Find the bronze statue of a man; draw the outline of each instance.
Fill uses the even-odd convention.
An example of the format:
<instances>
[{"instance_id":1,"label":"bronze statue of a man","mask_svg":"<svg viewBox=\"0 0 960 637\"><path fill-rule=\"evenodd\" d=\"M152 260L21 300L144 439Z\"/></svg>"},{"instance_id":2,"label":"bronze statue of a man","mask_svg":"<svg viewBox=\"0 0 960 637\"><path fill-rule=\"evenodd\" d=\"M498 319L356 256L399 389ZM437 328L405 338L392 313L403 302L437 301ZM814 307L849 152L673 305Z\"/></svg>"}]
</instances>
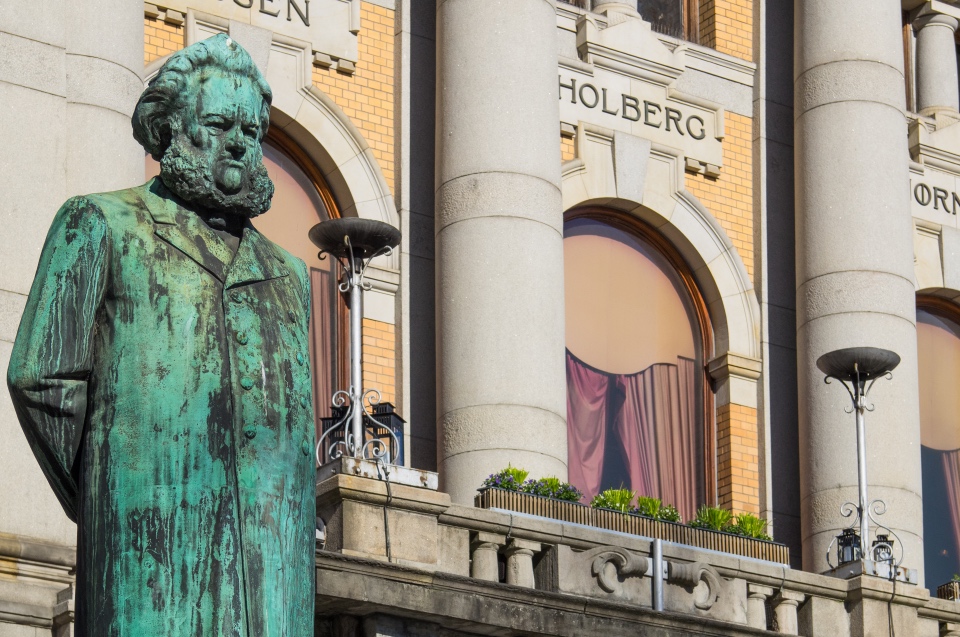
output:
<instances>
[{"instance_id":1,"label":"bronze statue of a man","mask_svg":"<svg viewBox=\"0 0 960 637\"><path fill-rule=\"evenodd\" d=\"M222 34L173 54L140 98L133 119L134 136L161 164L161 176L133 189L72 198L60 209L49 231L12 355L7 379L21 425L65 512L78 523L76 634L86 637L306 637L313 632L315 517L314 424L308 356L308 279L305 264L262 236L249 221L269 208L274 189L262 162L261 143L269 122L271 90L245 50Z\"/></svg>"}]
</instances>

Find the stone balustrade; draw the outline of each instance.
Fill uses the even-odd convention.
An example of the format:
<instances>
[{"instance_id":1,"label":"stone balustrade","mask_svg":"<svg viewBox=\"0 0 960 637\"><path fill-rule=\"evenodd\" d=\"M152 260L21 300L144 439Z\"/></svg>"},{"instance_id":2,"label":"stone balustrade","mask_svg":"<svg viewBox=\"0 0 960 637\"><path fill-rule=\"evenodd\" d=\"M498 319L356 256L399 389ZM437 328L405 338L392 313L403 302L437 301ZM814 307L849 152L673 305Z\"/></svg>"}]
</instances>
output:
<instances>
[{"instance_id":1,"label":"stone balustrade","mask_svg":"<svg viewBox=\"0 0 960 637\"><path fill-rule=\"evenodd\" d=\"M318 484L318 511L327 526L327 542L317 557L319 622L332 622L343 613L375 623L406 622L405 616L446 627L452 635L482 631L487 634L566 634L575 625L578 634L605 631L609 634L702 634L739 636L769 634L857 637L892 634L922 637L960 634L960 603L931 598L927 589L865 575L846 580L795 570L785 565L663 542L663 571L655 573L652 539L551 519L453 504L445 493L393 483L389 494L383 481L340 474ZM664 612L654 611L653 583L662 576ZM385 537L390 534L391 555L387 555Z\"/></svg>"}]
</instances>

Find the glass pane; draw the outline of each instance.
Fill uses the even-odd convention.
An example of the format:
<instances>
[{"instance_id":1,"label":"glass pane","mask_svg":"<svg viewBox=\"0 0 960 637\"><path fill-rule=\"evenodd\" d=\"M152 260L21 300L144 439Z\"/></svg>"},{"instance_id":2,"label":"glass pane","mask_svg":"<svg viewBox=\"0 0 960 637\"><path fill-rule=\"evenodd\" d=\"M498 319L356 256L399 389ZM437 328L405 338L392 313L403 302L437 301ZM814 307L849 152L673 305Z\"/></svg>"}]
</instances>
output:
<instances>
[{"instance_id":1,"label":"glass pane","mask_svg":"<svg viewBox=\"0 0 960 637\"><path fill-rule=\"evenodd\" d=\"M934 586L947 582L960 571L960 428L957 421L960 405L960 392L955 391L960 379L960 324L918 307L917 314L920 413L921 424L924 542L926 580L929 585Z\"/></svg>"},{"instance_id":2,"label":"glass pane","mask_svg":"<svg viewBox=\"0 0 960 637\"><path fill-rule=\"evenodd\" d=\"M312 301L311 314L311 360L314 379L314 403L317 418L329 416L331 411L330 403L336 383L337 365L337 322L338 302L335 277L330 259L319 260L317 248L308 240L308 230L318 222L329 218L329 214L312 181L295 162L270 143L264 142L264 163L275 186L275 192L270 210L253 220L253 224L265 236L305 262L310 272ZM149 179L159 174L160 164L147 155L145 159L145 176Z\"/></svg>"},{"instance_id":3,"label":"glass pane","mask_svg":"<svg viewBox=\"0 0 960 637\"><path fill-rule=\"evenodd\" d=\"M638 0L638 11L645 21L650 22L654 31L678 38L684 38L683 6L683 0Z\"/></svg>"},{"instance_id":4,"label":"glass pane","mask_svg":"<svg viewBox=\"0 0 960 637\"><path fill-rule=\"evenodd\" d=\"M683 282L668 260L639 236L600 221L579 218L565 224L564 240L568 398L568 438L571 481L590 497L605 488L627 487L677 506L685 518L691 517L698 505L703 503L702 364L696 319Z\"/></svg>"}]
</instances>

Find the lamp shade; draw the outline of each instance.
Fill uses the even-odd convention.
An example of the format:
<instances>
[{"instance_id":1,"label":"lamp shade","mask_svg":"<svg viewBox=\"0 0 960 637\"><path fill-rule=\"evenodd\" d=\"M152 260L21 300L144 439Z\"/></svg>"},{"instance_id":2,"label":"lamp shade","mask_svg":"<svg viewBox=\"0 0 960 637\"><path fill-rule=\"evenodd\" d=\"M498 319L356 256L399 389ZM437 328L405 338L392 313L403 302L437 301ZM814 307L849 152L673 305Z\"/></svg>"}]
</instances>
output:
<instances>
[{"instance_id":1,"label":"lamp shade","mask_svg":"<svg viewBox=\"0 0 960 637\"><path fill-rule=\"evenodd\" d=\"M401 232L392 225L380 221L350 217L326 220L315 225L309 232L309 239L321 250L339 258L349 258L352 252L344 239L348 237L354 258L364 260L370 258L385 248L393 248L400 244Z\"/></svg>"},{"instance_id":2,"label":"lamp shade","mask_svg":"<svg viewBox=\"0 0 960 637\"><path fill-rule=\"evenodd\" d=\"M817 367L825 374L843 381L854 381L858 379L862 382L882 376L896 368L901 359L898 354L889 350L872 347L855 347L836 350L823 355L817 361Z\"/></svg>"}]
</instances>

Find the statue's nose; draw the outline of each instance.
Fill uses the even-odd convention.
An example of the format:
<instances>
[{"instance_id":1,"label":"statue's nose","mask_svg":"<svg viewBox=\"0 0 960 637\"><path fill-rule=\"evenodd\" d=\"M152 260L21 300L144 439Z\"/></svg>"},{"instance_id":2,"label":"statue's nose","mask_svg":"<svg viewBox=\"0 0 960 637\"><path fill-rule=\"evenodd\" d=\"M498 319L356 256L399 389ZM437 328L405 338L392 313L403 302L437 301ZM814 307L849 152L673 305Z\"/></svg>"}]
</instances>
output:
<instances>
[{"instance_id":1,"label":"statue's nose","mask_svg":"<svg viewBox=\"0 0 960 637\"><path fill-rule=\"evenodd\" d=\"M230 153L236 157L241 157L245 149L243 136L240 125L236 125L228 131L226 139L226 148Z\"/></svg>"}]
</instances>

